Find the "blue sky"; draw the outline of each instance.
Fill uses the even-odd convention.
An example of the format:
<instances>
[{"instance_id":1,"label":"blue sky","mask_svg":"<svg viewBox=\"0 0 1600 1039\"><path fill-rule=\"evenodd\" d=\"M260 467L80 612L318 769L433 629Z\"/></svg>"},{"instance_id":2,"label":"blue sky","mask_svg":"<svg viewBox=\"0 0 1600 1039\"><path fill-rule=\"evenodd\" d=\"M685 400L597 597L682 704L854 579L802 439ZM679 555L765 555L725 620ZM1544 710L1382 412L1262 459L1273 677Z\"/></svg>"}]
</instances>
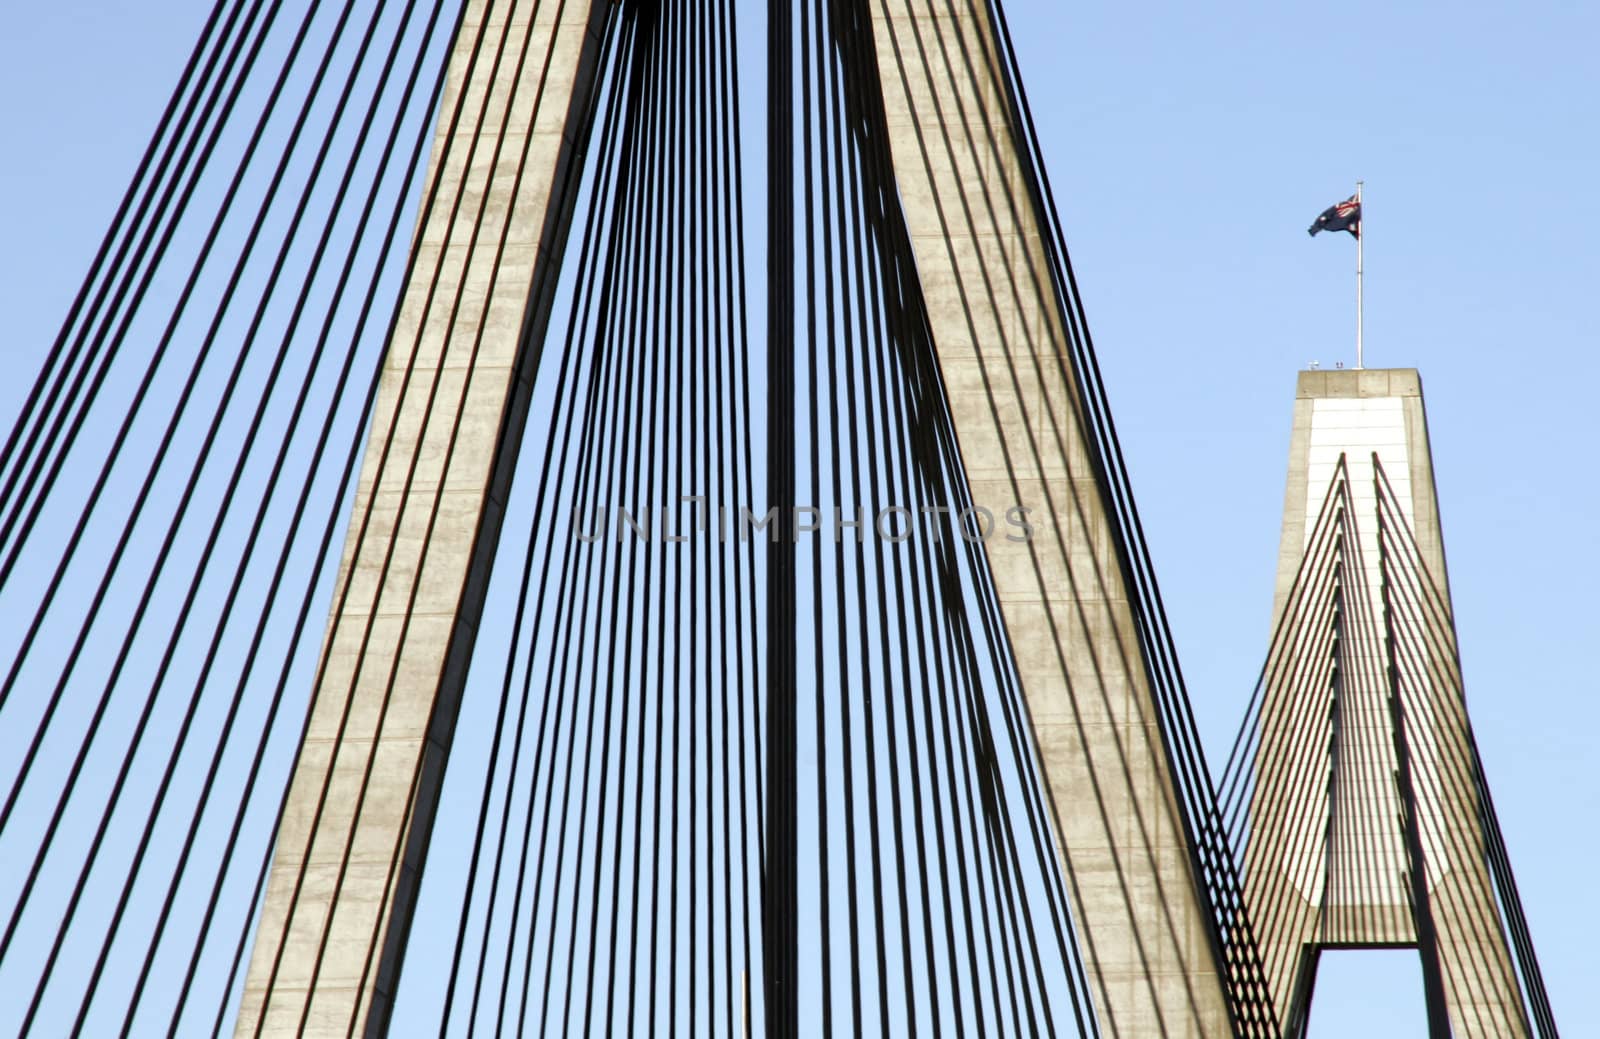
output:
<instances>
[{"instance_id":1,"label":"blue sky","mask_svg":"<svg viewBox=\"0 0 1600 1039\"><path fill-rule=\"evenodd\" d=\"M1310 361L1354 363L1354 244L1345 236L1305 237L1315 214L1366 180L1367 364L1422 370L1471 711L1558 1019L1571 1036L1600 1029L1590 936L1600 928L1600 905L1589 896L1600 799L1589 742L1600 721L1586 650L1600 642L1590 591L1599 583L1592 399L1600 378L1593 300L1600 281L1600 247L1588 222L1600 169L1599 10L1582 3L1299 5L1233 2L1203 13L1192 5L1013 3L1007 6L1077 273L1191 693L1214 760L1242 709L1266 642L1295 373ZM0 13L0 107L6 143L0 168L0 306L8 319L0 336L0 416L9 420L82 275L204 15L193 0L35 4ZM1342 954L1319 985L1318 1034L1414 1035L1421 1002L1411 958Z\"/></svg>"}]
</instances>

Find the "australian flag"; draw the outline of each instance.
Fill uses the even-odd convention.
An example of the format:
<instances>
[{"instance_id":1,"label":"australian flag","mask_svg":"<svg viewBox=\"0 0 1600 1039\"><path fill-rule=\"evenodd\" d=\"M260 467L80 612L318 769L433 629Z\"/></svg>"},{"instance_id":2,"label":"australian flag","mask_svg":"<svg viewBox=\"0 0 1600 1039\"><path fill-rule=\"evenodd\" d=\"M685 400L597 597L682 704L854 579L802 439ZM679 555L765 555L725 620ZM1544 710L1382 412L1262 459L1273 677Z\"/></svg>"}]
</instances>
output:
<instances>
[{"instance_id":1,"label":"australian flag","mask_svg":"<svg viewBox=\"0 0 1600 1039\"><path fill-rule=\"evenodd\" d=\"M1355 237L1360 238L1361 204L1354 195L1348 199L1331 206L1322 212L1308 230L1309 235L1315 236L1319 231L1347 231Z\"/></svg>"}]
</instances>

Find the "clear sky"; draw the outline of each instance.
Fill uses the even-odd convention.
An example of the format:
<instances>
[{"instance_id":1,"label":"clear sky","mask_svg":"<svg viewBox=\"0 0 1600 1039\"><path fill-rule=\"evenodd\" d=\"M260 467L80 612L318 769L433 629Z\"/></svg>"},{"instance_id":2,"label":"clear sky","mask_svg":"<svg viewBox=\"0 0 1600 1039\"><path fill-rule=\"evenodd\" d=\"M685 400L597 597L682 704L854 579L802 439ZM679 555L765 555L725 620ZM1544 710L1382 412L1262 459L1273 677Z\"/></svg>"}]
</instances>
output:
<instances>
[{"instance_id":1,"label":"clear sky","mask_svg":"<svg viewBox=\"0 0 1600 1039\"><path fill-rule=\"evenodd\" d=\"M1594 305L1600 271L1592 195L1600 181L1600 7L1546 0L1520 4L1068 4L1017 1L1007 6L1086 307L1192 696L1213 758L1220 758L1265 650L1296 370L1354 362L1354 243L1345 235L1306 237L1311 218L1366 179L1367 364L1418 367L1423 376L1470 708L1559 1023L1570 1036L1600 1032L1592 936L1600 930L1600 903L1592 897L1600 803L1592 746L1600 721L1588 651L1600 643L1592 590L1598 586L1593 400L1600 378ZM79 1L9 6L0 16L0 311L0 418L8 422L86 267L202 19L202 3ZM1409 956L1340 954L1319 986L1316 1035L1417 1035L1421 986Z\"/></svg>"}]
</instances>

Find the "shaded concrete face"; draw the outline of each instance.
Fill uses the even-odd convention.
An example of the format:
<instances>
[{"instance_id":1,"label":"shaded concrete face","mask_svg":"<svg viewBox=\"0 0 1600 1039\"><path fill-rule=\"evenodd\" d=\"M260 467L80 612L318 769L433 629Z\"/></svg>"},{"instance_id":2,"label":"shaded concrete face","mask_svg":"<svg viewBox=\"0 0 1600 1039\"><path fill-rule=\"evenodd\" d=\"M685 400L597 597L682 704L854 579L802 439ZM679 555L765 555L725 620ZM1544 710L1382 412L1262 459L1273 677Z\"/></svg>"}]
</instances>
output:
<instances>
[{"instance_id":1,"label":"shaded concrete face","mask_svg":"<svg viewBox=\"0 0 1600 1039\"><path fill-rule=\"evenodd\" d=\"M484 591L531 390L531 353L541 343L574 195L568 173L575 156L572 112L591 90L607 3L569 3L557 24L550 3L471 1L450 61L427 183L438 195L424 211L413 244L413 271L384 367L338 580L307 737L291 783L235 1034L336 1036L384 1029ZM481 31L482 52L470 60Z\"/></svg>"},{"instance_id":2,"label":"shaded concrete face","mask_svg":"<svg viewBox=\"0 0 1600 1039\"><path fill-rule=\"evenodd\" d=\"M1266 687L1246 872L1246 892L1275 1003L1283 1020L1294 1018L1316 965L1314 949L1325 946L1414 946L1422 939L1413 907L1412 861L1403 827L1400 748L1405 748L1405 776L1414 797L1428 918L1436 935L1445 1002L1455 1036L1515 1036L1529 1034L1489 878L1465 704L1456 660L1453 622L1420 378L1414 369L1301 372L1297 387L1274 610L1274 631L1290 610L1289 632L1300 624L1295 583L1341 459L1348 481L1346 538L1337 561L1352 572L1341 581L1338 668L1311 655L1326 655L1316 631L1300 631L1276 647ZM1383 592L1385 581L1414 584L1437 604L1436 632L1398 621ZM1386 479L1386 497L1415 556L1380 551L1380 521L1374 455ZM1404 740L1398 740L1390 683L1398 681ZM1326 728L1306 735L1313 720Z\"/></svg>"},{"instance_id":3,"label":"shaded concrete face","mask_svg":"<svg viewBox=\"0 0 1600 1039\"><path fill-rule=\"evenodd\" d=\"M1033 721L1040 763L1054 810L1058 848L1103 1036L1230 1036L1232 1032L1207 923L1209 911L1199 895L1117 549L1074 405L1065 337L1052 289L1041 233L1021 177L1001 87L993 78L993 42L982 5L880 0L873 5L875 41L897 183L973 500L1017 502L1028 508L1035 533L1027 543L988 542L988 558Z\"/></svg>"}]
</instances>

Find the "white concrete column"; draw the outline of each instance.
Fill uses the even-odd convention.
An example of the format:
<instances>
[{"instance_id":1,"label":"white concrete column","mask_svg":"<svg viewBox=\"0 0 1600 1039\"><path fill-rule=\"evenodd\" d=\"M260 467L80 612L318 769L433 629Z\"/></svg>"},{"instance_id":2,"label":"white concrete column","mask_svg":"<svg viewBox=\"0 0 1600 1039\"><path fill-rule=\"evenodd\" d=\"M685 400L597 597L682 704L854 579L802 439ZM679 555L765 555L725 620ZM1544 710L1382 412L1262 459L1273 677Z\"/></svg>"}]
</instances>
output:
<instances>
[{"instance_id":1,"label":"white concrete column","mask_svg":"<svg viewBox=\"0 0 1600 1039\"><path fill-rule=\"evenodd\" d=\"M237 1024L239 1036L340 1035L384 1031L479 615L574 199L585 129L572 115L583 110L594 85L606 0L571 0L557 19L558 3L532 0L472 0L452 52L428 177L438 191L414 238L414 264L384 368L337 586L308 733L291 784Z\"/></svg>"},{"instance_id":2,"label":"white concrete column","mask_svg":"<svg viewBox=\"0 0 1600 1039\"><path fill-rule=\"evenodd\" d=\"M1016 653L1060 844L1058 849L1103 1036L1223 1037L1232 1034L1205 906L1198 889L1119 554L1074 408L1067 340L1051 286L1041 229L1025 188L1008 122L985 5L959 0L874 0L874 32L895 173L973 501L1000 513L1014 503L1030 509L1035 534L1026 544L990 539L986 548L1011 645Z\"/></svg>"}]
</instances>

